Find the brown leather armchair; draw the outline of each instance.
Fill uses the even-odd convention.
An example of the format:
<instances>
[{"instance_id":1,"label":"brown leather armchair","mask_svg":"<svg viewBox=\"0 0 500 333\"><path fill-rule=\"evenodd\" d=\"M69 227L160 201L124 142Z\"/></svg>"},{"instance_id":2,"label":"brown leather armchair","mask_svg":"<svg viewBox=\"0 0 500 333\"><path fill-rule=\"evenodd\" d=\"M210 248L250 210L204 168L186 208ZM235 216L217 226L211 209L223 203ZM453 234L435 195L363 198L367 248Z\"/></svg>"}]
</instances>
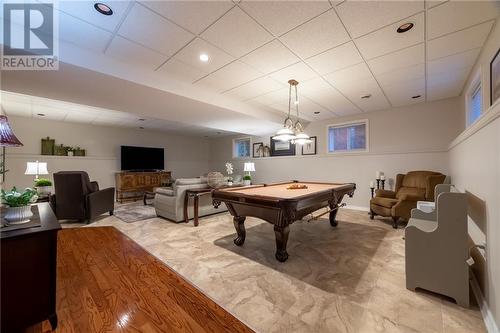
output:
<instances>
[{"instance_id":1,"label":"brown leather armchair","mask_svg":"<svg viewBox=\"0 0 500 333\"><path fill-rule=\"evenodd\" d=\"M436 185L441 184L445 181L446 176L438 172L426 171L412 171L405 174L397 174L396 181L395 191L384 190L380 189L376 191L376 196L370 200L370 218L373 219L375 215L387 217L392 217L393 221L393 227L397 228L399 218L410 219L411 209L416 208L417 201L434 201L434 189Z\"/></svg>"},{"instance_id":2,"label":"brown leather armchair","mask_svg":"<svg viewBox=\"0 0 500 333\"><path fill-rule=\"evenodd\" d=\"M62 171L53 174L54 179L55 195L51 195L50 202L52 207L58 219L74 219L89 222L96 217L107 212L113 216L114 204L114 197L115 189L112 187L100 190L97 182L91 182L86 171Z\"/></svg>"}]
</instances>

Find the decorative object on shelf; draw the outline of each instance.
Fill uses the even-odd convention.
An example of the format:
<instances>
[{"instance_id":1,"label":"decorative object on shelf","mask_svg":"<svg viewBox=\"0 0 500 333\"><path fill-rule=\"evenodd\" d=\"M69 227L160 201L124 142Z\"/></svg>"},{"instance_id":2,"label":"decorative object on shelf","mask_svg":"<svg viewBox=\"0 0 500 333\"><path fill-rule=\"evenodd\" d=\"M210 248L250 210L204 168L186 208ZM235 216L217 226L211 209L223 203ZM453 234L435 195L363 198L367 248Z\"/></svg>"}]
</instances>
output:
<instances>
[{"instance_id":1,"label":"decorative object on shelf","mask_svg":"<svg viewBox=\"0 0 500 333\"><path fill-rule=\"evenodd\" d=\"M376 188L379 189L381 188L384 189L385 179L385 177L384 172L378 171L376 171L376 181L377 185ZM382 184L382 188L381 186Z\"/></svg>"},{"instance_id":2,"label":"decorative object on shelf","mask_svg":"<svg viewBox=\"0 0 500 333\"><path fill-rule=\"evenodd\" d=\"M35 175L35 180L34 178L35 183L38 179L38 175L45 175L49 174L47 167L47 163L45 162L39 162L38 160L34 162L27 162L27 166L25 171L25 175Z\"/></svg>"},{"instance_id":3,"label":"decorative object on shelf","mask_svg":"<svg viewBox=\"0 0 500 333\"><path fill-rule=\"evenodd\" d=\"M54 148L54 155L59 156L67 156L67 147L62 144L58 145L55 145Z\"/></svg>"},{"instance_id":4,"label":"decorative object on shelf","mask_svg":"<svg viewBox=\"0 0 500 333\"><path fill-rule=\"evenodd\" d=\"M500 56L499 58L500 49L497 51L490 64L490 105L493 105L500 96Z\"/></svg>"},{"instance_id":5,"label":"decorative object on shelf","mask_svg":"<svg viewBox=\"0 0 500 333\"><path fill-rule=\"evenodd\" d=\"M8 118L4 115L0 115L0 145L2 148L2 158L0 166L0 172L2 176L2 182L6 181L5 180L5 173L9 170L6 170L5 151L5 147L18 147L23 145L15 135L12 130L8 121ZM3 107L2 110L3 112Z\"/></svg>"},{"instance_id":6,"label":"decorative object on shelf","mask_svg":"<svg viewBox=\"0 0 500 333\"><path fill-rule=\"evenodd\" d=\"M267 145L261 145L258 149L258 153L259 153L261 157L269 157L270 155L270 147Z\"/></svg>"},{"instance_id":7,"label":"decorative object on shelf","mask_svg":"<svg viewBox=\"0 0 500 333\"><path fill-rule=\"evenodd\" d=\"M374 196L374 194L375 186L373 181L370 181L371 197L372 199Z\"/></svg>"},{"instance_id":8,"label":"decorative object on shelf","mask_svg":"<svg viewBox=\"0 0 500 333\"><path fill-rule=\"evenodd\" d=\"M16 224L27 223L33 215L30 204L35 202L38 198L36 190L30 188L26 188L22 193L17 191L16 187L13 187L11 191L5 192L2 188L1 193L2 202L8 206L4 219L10 224Z\"/></svg>"},{"instance_id":9,"label":"decorative object on shelf","mask_svg":"<svg viewBox=\"0 0 500 333\"><path fill-rule=\"evenodd\" d=\"M296 155L296 145L290 141L280 141L272 138L270 139L271 145L271 156L292 156Z\"/></svg>"},{"instance_id":10,"label":"decorative object on shelf","mask_svg":"<svg viewBox=\"0 0 500 333\"><path fill-rule=\"evenodd\" d=\"M303 126L300 121L299 116L299 102L298 97L297 86L299 82L291 78L288 82L289 86L289 94L288 113L286 119L285 117L283 128L278 131L275 136L271 137L275 140L286 142L290 142L294 144L304 144L312 142L310 138L305 132L304 134ZM295 106L296 114L296 119L295 124L291 118L292 100L292 85L294 88L295 98L293 104Z\"/></svg>"},{"instance_id":11,"label":"decorative object on shelf","mask_svg":"<svg viewBox=\"0 0 500 333\"><path fill-rule=\"evenodd\" d=\"M52 182L48 179L44 178L40 178L36 180L35 179L34 185L39 197L46 197L50 195L52 188Z\"/></svg>"},{"instance_id":12,"label":"decorative object on shelf","mask_svg":"<svg viewBox=\"0 0 500 333\"><path fill-rule=\"evenodd\" d=\"M41 155L54 155L55 139L51 139L48 137L46 138L42 138L41 141Z\"/></svg>"},{"instance_id":13,"label":"decorative object on shelf","mask_svg":"<svg viewBox=\"0 0 500 333\"><path fill-rule=\"evenodd\" d=\"M81 148L77 146L78 147L73 148L74 157L75 156L86 156L86 151L85 149L81 149Z\"/></svg>"},{"instance_id":14,"label":"decorative object on shelf","mask_svg":"<svg viewBox=\"0 0 500 333\"><path fill-rule=\"evenodd\" d=\"M263 157L263 143L261 142L257 142L259 143L253 143L253 152L252 157L254 158L258 158Z\"/></svg>"},{"instance_id":15,"label":"decorative object on shelf","mask_svg":"<svg viewBox=\"0 0 500 333\"><path fill-rule=\"evenodd\" d=\"M385 187L385 175L382 174L380 177L381 187L381 189L384 189Z\"/></svg>"},{"instance_id":16,"label":"decorative object on shelf","mask_svg":"<svg viewBox=\"0 0 500 333\"><path fill-rule=\"evenodd\" d=\"M231 175L233 174L234 170L233 166L231 162L226 162L226 164L225 165L228 176L227 179L227 185L231 186L232 184L233 186L233 179Z\"/></svg>"},{"instance_id":17,"label":"decorative object on shelf","mask_svg":"<svg viewBox=\"0 0 500 333\"><path fill-rule=\"evenodd\" d=\"M224 176L222 173L218 172L209 172L207 176L207 181L208 185L212 188L217 188L222 186L224 182Z\"/></svg>"},{"instance_id":18,"label":"decorative object on shelf","mask_svg":"<svg viewBox=\"0 0 500 333\"><path fill-rule=\"evenodd\" d=\"M75 148L71 147L66 147L67 155L68 156L74 156L74 151L73 149Z\"/></svg>"},{"instance_id":19,"label":"decorative object on shelf","mask_svg":"<svg viewBox=\"0 0 500 333\"><path fill-rule=\"evenodd\" d=\"M310 137L311 142L303 144L302 147L302 155L316 155L317 153L317 137L315 136L311 136L313 137Z\"/></svg>"},{"instance_id":20,"label":"decorative object on shelf","mask_svg":"<svg viewBox=\"0 0 500 333\"><path fill-rule=\"evenodd\" d=\"M252 162L245 162L244 165L244 171L249 173L243 177L243 181L245 186L251 185L251 177L250 172L255 172L255 164Z\"/></svg>"}]
</instances>

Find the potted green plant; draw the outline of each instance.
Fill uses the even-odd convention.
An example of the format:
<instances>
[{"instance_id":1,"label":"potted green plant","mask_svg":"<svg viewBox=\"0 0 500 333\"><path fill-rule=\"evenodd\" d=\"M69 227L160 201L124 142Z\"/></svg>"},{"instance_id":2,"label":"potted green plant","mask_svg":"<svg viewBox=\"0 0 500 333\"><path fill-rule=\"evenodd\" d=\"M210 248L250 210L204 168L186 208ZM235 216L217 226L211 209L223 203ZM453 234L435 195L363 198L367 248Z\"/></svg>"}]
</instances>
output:
<instances>
[{"instance_id":1,"label":"potted green plant","mask_svg":"<svg viewBox=\"0 0 500 333\"><path fill-rule=\"evenodd\" d=\"M244 175L243 178L243 182L245 186L247 186L251 185L251 176L249 175Z\"/></svg>"},{"instance_id":2,"label":"potted green plant","mask_svg":"<svg viewBox=\"0 0 500 333\"><path fill-rule=\"evenodd\" d=\"M75 148L71 147L68 147L66 148L67 152L67 156L74 156L74 152Z\"/></svg>"},{"instance_id":3,"label":"potted green plant","mask_svg":"<svg viewBox=\"0 0 500 333\"><path fill-rule=\"evenodd\" d=\"M34 181L35 188L39 196L43 197L48 196L51 192L52 186L52 182L48 179L43 178L39 178Z\"/></svg>"},{"instance_id":4,"label":"potted green plant","mask_svg":"<svg viewBox=\"0 0 500 333\"><path fill-rule=\"evenodd\" d=\"M2 202L8 206L4 219L10 224L19 224L29 222L29 220L33 215L30 204L35 202L38 198L36 190L30 188L26 188L23 192L19 192L14 186L10 192L6 192L2 189L0 195Z\"/></svg>"}]
</instances>

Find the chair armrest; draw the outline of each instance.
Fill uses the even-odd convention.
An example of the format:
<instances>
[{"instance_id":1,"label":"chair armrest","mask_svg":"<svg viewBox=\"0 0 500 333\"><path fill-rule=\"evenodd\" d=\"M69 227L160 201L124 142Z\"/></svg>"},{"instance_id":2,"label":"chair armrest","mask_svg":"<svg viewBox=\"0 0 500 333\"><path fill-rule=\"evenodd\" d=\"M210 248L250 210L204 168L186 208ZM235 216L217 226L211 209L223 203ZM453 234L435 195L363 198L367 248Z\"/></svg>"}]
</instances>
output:
<instances>
[{"instance_id":1,"label":"chair armrest","mask_svg":"<svg viewBox=\"0 0 500 333\"><path fill-rule=\"evenodd\" d=\"M411 210L411 218L413 218L431 221L436 221L436 212L435 210L429 213L422 211L416 208Z\"/></svg>"},{"instance_id":2,"label":"chair armrest","mask_svg":"<svg viewBox=\"0 0 500 333\"><path fill-rule=\"evenodd\" d=\"M426 199L422 196L411 194L404 194L398 199L401 201L422 201Z\"/></svg>"},{"instance_id":3,"label":"chair armrest","mask_svg":"<svg viewBox=\"0 0 500 333\"><path fill-rule=\"evenodd\" d=\"M91 193L87 197L87 210L88 214L87 218L91 219L106 212L112 212L114 209L114 200L115 188L111 187Z\"/></svg>"},{"instance_id":4,"label":"chair armrest","mask_svg":"<svg viewBox=\"0 0 500 333\"><path fill-rule=\"evenodd\" d=\"M396 196L396 192L388 190L379 189L377 190L376 191L376 196L378 197L391 198L395 198Z\"/></svg>"},{"instance_id":5,"label":"chair armrest","mask_svg":"<svg viewBox=\"0 0 500 333\"><path fill-rule=\"evenodd\" d=\"M92 192L100 191L99 190L99 186L97 181L91 181L90 184L91 184Z\"/></svg>"},{"instance_id":6,"label":"chair armrest","mask_svg":"<svg viewBox=\"0 0 500 333\"><path fill-rule=\"evenodd\" d=\"M406 174L397 174L396 178L395 191L396 192L400 191L399 190L402 186L405 175Z\"/></svg>"}]
</instances>

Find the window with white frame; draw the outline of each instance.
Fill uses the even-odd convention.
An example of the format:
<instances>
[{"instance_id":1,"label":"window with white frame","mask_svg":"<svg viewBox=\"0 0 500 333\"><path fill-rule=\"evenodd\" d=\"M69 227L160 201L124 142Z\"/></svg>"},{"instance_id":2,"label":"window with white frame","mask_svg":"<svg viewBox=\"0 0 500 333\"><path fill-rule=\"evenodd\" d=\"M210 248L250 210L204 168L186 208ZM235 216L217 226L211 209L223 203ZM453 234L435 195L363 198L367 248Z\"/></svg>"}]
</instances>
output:
<instances>
[{"instance_id":1,"label":"window with white frame","mask_svg":"<svg viewBox=\"0 0 500 333\"><path fill-rule=\"evenodd\" d=\"M345 152L355 152L368 151L368 120L360 120L360 121L338 124L328 125L328 153Z\"/></svg>"},{"instance_id":2,"label":"window with white frame","mask_svg":"<svg viewBox=\"0 0 500 333\"><path fill-rule=\"evenodd\" d=\"M247 158L251 157L251 140L250 136L245 138L241 138L235 139L233 141L233 157L236 158Z\"/></svg>"},{"instance_id":3,"label":"window with white frame","mask_svg":"<svg viewBox=\"0 0 500 333\"><path fill-rule=\"evenodd\" d=\"M472 124L481 116L482 112L482 91L480 75L480 71L478 71L468 90L466 100L467 105L466 106L466 111L467 109L466 116L467 126Z\"/></svg>"}]
</instances>

